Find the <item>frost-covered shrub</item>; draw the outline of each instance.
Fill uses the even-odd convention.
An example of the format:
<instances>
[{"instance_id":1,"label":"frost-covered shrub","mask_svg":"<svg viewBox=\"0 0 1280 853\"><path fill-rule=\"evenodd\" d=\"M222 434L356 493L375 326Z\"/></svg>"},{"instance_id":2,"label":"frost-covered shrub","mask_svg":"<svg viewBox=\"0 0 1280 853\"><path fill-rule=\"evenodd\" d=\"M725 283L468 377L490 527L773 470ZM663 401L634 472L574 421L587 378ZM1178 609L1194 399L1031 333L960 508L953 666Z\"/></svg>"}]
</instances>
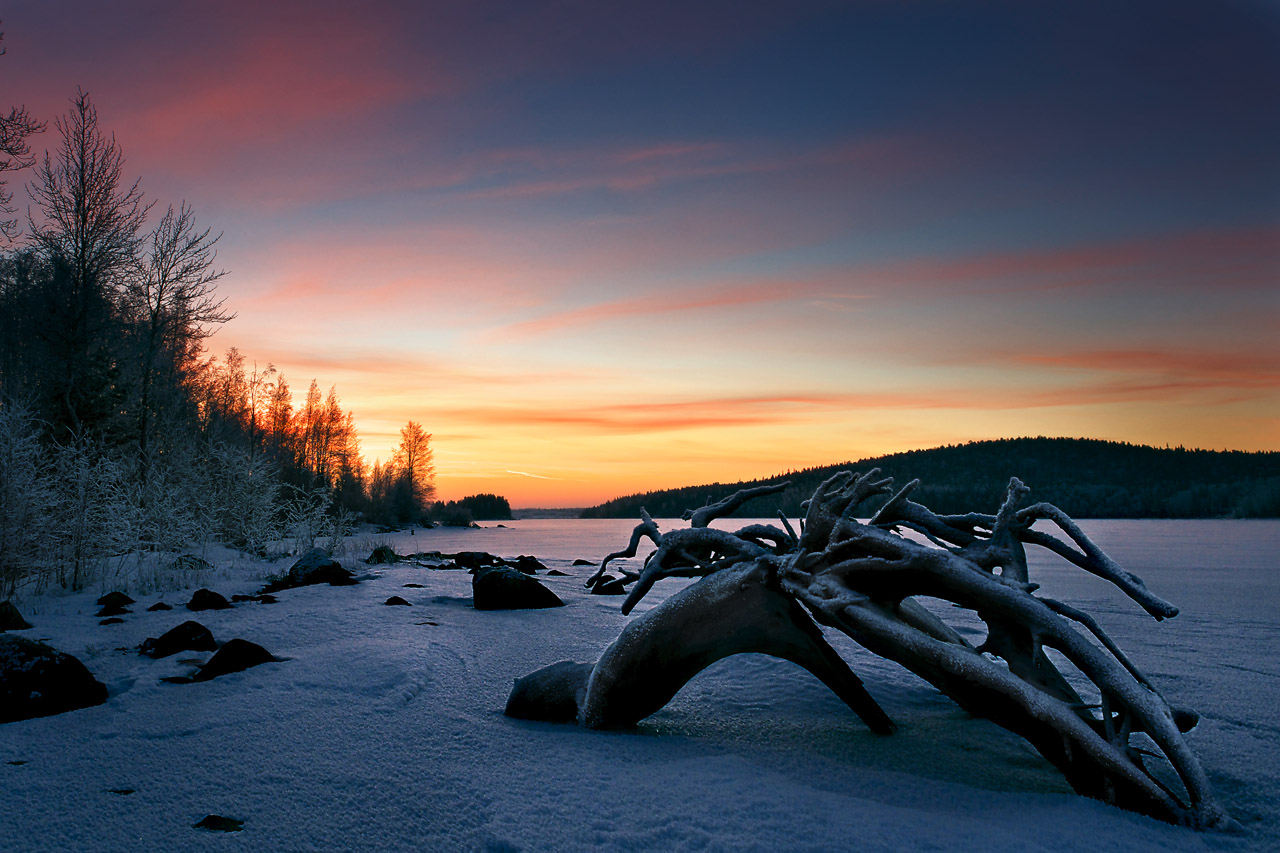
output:
<instances>
[{"instance_id":1,"label":"frost-covered shrub","mask_svg":"<svg viewBox=\"0 0 1280 853\"><path fill-rule=\"evenodd\" d=\"M33 580L50 564L51 518L54 496L50 483L50 464L39 442L34 420L25 408L0 404L0 599L7 599L26 583Z\"/></svg>"},{"instance_id":2,"label":"frost-covered shrub","mask_svg":"<svg viewBox=\"0 0 1280 853\"><path fill-rule=\"evenodd\" d=\"M284 533L293 540L293 552L299 554L304 553L315 547L316 538L325 534L332 529L333 521L331 517L332 493L327 487L307 490L294 486L289 486L285 514Z\"/></svg>"},{"instance_id":3,"label":"frost-covered shrub","mask_svg":"<svg viewBox=\"0 0 1280 853\"><path fill-rule=\"evenodd\" d=\"M137 497L132 493L129 466L119 459L108 454L93 441L78 441L67 445L55 447L53 454L53 530L54 578L62 587L77 590L84 588L112 557L122 557L135 546L138 515Z\"/></svg>"},{"instance_id":4,"label":"frost-covered shrub","mask_svg":"<svg viewBox=\"0 0 1280 853\"><path fill-rule=\"evenodd\" d=\"M216 444L207 449L205 470L208 496L212 505L211 529L223 542L254 552L263 552L267 543L280 537L280 496L281 488L275 467L237 447Z\"/></svg>"}]
</instances>

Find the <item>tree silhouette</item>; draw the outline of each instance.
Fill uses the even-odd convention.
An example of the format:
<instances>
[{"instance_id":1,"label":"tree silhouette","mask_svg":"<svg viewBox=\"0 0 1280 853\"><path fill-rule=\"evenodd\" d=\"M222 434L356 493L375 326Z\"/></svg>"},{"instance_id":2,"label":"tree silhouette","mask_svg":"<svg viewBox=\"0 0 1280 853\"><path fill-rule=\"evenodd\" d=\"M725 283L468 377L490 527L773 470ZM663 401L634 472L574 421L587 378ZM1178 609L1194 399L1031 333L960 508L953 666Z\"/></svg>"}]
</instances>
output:
<instances>
[{"instance_id":1,"label":"tree silhouette","mask_svg":"<svg viewBox=\"0 0 1280 853\"><path fill-rule=\"evenodd\" d=\"M420 516L426 506L435 496L433 453L430 447L431 435L425 432L420 424L411 420L401 430L401 442L394 452L392 459L397 481L401 484L408 504L407 509L415 516Z\"/></svg>"},{"instance_id":2,"label":"tree silhouette","mask_svg":"<svg viewBox=\"0 0 1280 853\"><path fill-rule=\"evenodd\" d=\"M0 174L29 167L35 162L27 140L29 136L43 131L46 124L34 120L24 107L13 107L5 114L0 113ZM14 212L12 205L12 196L4 180L0 180L0 215L0 236L7 240L13 240L17 233L17 219L5 218ZM7 52L2 45L4 33L0 30L0 56Z\"/></svg>"},{"instance_id":3,"label":"tree silhouette","mask_svg":"<svg viewBox=\"0 0 1280 853\"><path fill-rule=\"evenodd\" d=\"M57 152L45 155L28 190L39 211L28 216L32 244L53 266L53 279L47 291L47 351L52 363L50 396L61 404L63 425L73 435L82 435L88 414L103 415L114 408L101 394L115 385L110 329L116 296L135 261L141 240L140 232L151 205L145 204L137 183L123 184L123 152L113 136L99 130L97 111L82 89L73 100L68 116L54 120L62 139Z\"/></svg>"}]
</instances>

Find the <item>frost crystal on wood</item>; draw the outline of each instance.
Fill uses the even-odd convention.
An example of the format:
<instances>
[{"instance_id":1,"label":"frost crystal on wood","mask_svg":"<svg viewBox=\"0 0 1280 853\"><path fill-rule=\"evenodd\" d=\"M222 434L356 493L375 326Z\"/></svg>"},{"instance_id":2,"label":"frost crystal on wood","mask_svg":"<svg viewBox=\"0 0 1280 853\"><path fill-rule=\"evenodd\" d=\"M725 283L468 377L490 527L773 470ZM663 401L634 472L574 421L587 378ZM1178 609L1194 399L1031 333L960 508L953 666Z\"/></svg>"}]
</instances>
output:
<instances>
[{"instance_id":1,"label":"frost crystal on wood","mask_svg":"<svg viewBox=\"0 0 1280 853\"><path fill-rule=\"evenodd\" d=\"M608 555L587 585L598 583L612 560L635 556L642 537L656 544L640 572L623 571L624 583L633 585L621 608L628 614L662 577L702 578L630 623L594 666L557 664L519 679L507 713L534 717L547 702L576 703L578 723L595 729L630 725L664 706L689 679L718 659L741 652L761 652L794 661L812 671L878 733L892 733L894 724L822 636L815 622L841 631L869 650L903 665L967 709L1027 739L1081 794L1167 821L1203 829L1235 826L1214 797L1204 771L1182 736L1198 719L1191 711L1172 708L1089 614L1040 595L1028 574L1026 545L1040 546L1115 585L1158 621L1179 612L1103 553L1065 513L1048 503L1027 504L1028 488L1014 478L997 513L940 516L909 498L918 480L895 492L869 522L858 522L854 511L870 497L890 494L892 482L874 470L862 475L843 471L824 482L807 503L799 537L783 517L783 528L756 524L732 532L708 526L754 497L779 491L787 484L744 491L684 516L693 526L664 533L644 511L626 550ZM987 638L976 648L914 597L936 598L973 611L987 627ZM1049 649L1069 663L1087 700L1047 654ZM1056 526L1066 539L1032 527L1041 520Z\"/></svg>"}]
</instances>

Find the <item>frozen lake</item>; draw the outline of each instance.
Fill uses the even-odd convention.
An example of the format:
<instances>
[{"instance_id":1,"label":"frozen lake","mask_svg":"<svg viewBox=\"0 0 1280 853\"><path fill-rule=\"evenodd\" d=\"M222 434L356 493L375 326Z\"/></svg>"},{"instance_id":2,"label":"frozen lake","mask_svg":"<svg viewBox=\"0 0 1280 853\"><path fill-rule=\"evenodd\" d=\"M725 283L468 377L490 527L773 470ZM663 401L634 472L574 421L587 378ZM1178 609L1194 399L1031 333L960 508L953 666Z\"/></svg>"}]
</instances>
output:
<instances>
[{"instance_id":1,"label":"frozen lake","mask_svg":"<svg viewBox=\"0 0 1280 853\"><path fill-rule=\"evenodd\" d=\"M243 636L288 659L202 684L162 685L158 679L190 670L177 659L141 659L133 648L193 614L143 612L158 597L180 605L188 591L143 595L125 624L101 627L93 616L98 590L30 601L31 635L79 656L112 691L105 706L0 727L0 850L272 849L501 850L587 849L854 850L1127 849L1258 851L1280 849L1280 618L1279 521L1083 521L1094 540L1183 613L1158 624L1110 586L1050 556L1034 558L1031 575L1053 596L1092 613L1173 703L1198 709L1202 722L1188 737L1221 800L1245 829L1241 835L1207 835L1173 827L1077 797L1047 763L1020 739L965 713L919 678L831 633L832 641L900 728L891 738L873 735L817 680L791 663L750 654L721 661L693 680L668 706L631 731L603 732L507 719L500 713L513 679L558 659L594 660L625 623L615 598L588 595L581 584L593 569L570 564L623 548L634 522L623 520L524 520L478 530L433 530L353 540L341 557L353 569L374 544L389 542L398 552L484 550L507 556L531 554L572 576L543 579L568 605L549 611L480 612L469 607L470 576L403 566L379 567L358 587L285 590L278 604L196 614L221 641ZM225 594L252 591L275 566L244 562L227 552L205 584ZM228 836L190 828L208 812L244 819L244 832ZM638 609L653 606L686 582L662 581ZM408 597L411 608L381 606L392 593Z\"/></svg>"}]
</instances>

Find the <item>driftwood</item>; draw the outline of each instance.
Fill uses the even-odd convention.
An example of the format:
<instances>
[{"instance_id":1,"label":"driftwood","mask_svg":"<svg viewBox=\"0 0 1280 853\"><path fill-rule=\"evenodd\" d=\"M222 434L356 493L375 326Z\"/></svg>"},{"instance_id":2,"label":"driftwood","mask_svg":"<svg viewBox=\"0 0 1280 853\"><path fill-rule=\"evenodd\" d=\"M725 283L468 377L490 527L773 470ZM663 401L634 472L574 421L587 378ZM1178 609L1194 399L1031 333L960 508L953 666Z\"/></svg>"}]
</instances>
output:
<instances>
[{"instance_id":1,"label":"driftwood","mask_svg":"<svg viewBox=\"0 0 1280 853\"><path fill-rule=\"evenodd\" d=\"M1182 735L1197 723L1194 712L1172 708L1090 615L1035 593L1039 586L1029 580L1025 546L1041 546L1115 585L1158 621L1179 612L1104 554L1064 512L1046 503L1026 505L1029 489L1013 479L997 513L941 516L910 500L915 480L892 496L867 524L855 520L855 509L870 497L889 494L891 483L873 470L863 476L844 471L823 483L807 503L799 537L783 517L783 528L755 524L732 533L707 526L757 495L780 491L786 484L740 493L685 516L694 526L664 533L644 511L627 549L607 556L587 585L598 583L610 561L636 555L641 538L656 543L640 572L623 571L624 583L634 584L621 608L628 614L658 580L668 577L703 577L628 625L595 665L562 662L519 679L506 709L513 716L568 720L596 729L631 725L665 705L686 682L714 661L739 652L761 652L797 662L820 678L874 731L889 734L895 726L820 633L815 621L845 633L870 651L902 664L970 711L1024 737L1063 774L1077 792L1172 823L1204 829L1236 826L1214 797L1204 772ZM912 596L930 596L975 611L989 631L976 649ZM1045 652L1048 648L1071 664L1076 689ZM1068 539L1031 528L1039 520L1055 524Z\"/></svg>"}]
</instances>

